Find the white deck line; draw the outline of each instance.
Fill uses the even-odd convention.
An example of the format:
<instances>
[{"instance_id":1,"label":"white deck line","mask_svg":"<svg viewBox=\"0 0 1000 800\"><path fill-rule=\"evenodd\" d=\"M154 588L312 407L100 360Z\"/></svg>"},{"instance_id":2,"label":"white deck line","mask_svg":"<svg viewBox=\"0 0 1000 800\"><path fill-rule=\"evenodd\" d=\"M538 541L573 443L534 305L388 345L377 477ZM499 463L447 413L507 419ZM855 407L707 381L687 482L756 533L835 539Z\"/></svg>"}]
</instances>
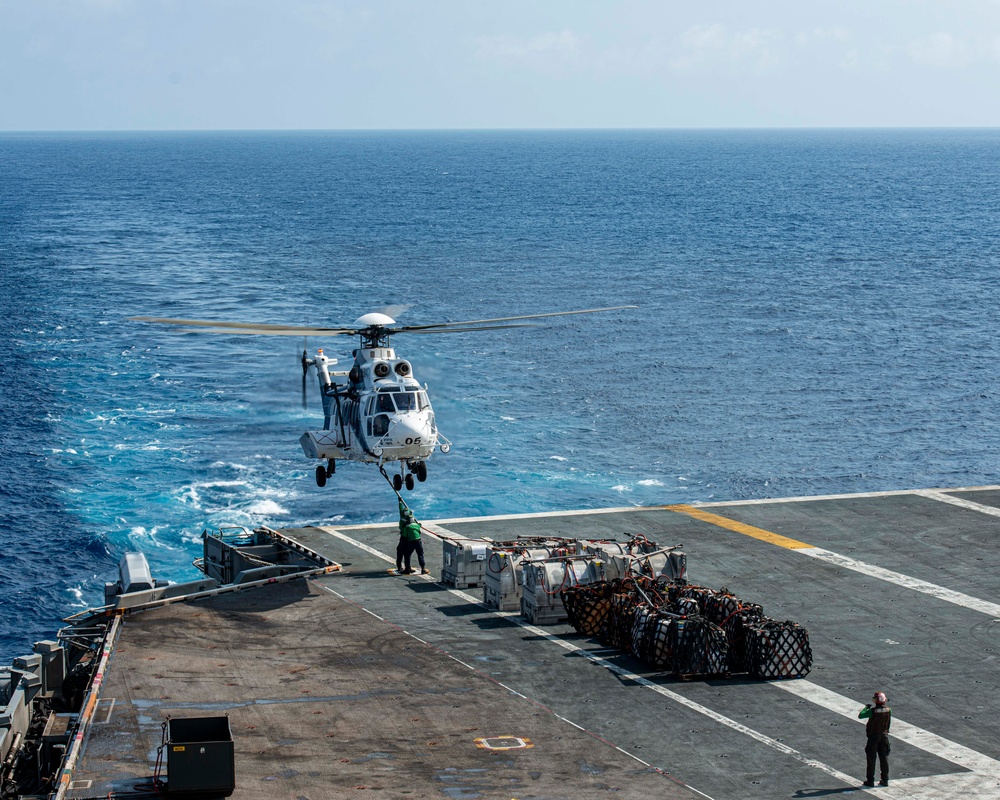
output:
<instances>
[{"instance_id":1,"label":"white deck line","mask_svg":"<svg viewBox=\"0 0 1000 800\"><path fill-rule=\"evenodd\" d=\"M797 496L780 498L710 502L692 501L688 504L697 508L710 508L747 505L756 505L887 497L907 495L920 495L945 502L953 502L958 498L943 499L950 496L945 493L1000 490L1000 485L911 490L896 490L876 492L811 496ZM661 506L631 506L512 514L423 520L441 525L514 520L537 518L552 518L602 514L659 511L676 503ZM370 523L350 525L316 526L321 528L332 527L345 531L369 528L392 528L398 524L394 522ZM969 501L963 501L954 503L968 508L974 506L981 510L991 508ZM992 513L1000 514L997 509L992 509Z\"/></svg>"},{"instance_id":2,"label":"white deck line","mask_svg":"<svg viewBox=\"0 0 1000 800\"><path fill-rule=\"evenodd\" d=\"M1000 797L1000 761L895 718L892 723L892 737L971 771L957 775L929 776L892 781L889 787L866 790L872 795L886 799L943 800L954 797L956 792L970 791L978 798ZM534 635L602 666L622 678L634 682L804 764L815 768L851 786L858 784L857 779L821 762L663 686L610 662L599 654L588 651L524 620L515 612L490 611L494 614L508 619ZM861 724L857 717L860 707L858 701L838 694L804 679L789 681L773 681L769 684ZM322 531L385 561L394 563L394 558L344 534L337 529L323 527ZM485 606L479 598L457 589L447 589L452 594L467 602ZM835 564L845 557L815 548L796 551L819 557L814 551L836 557ZM876 571L890 572L856 562L860 565ZM916 580L894 573L889 574L910 581ZM927 586L947 592L943 587Z\"/></svg>"},{"instance_id":3,"label":"white deck line","mask_svg":"<svg viewBox=\"0 0 1000 800\"><path fill-rule=\"evenodd\" d=\"M1000 508L990 506L959 498L943 492L935 490L917 490L914 494L934 500L992 516L996 516L1000 517Z\"/></svg>"},{"instance_id":4,"label":"white deck line","mask_svg":"<svg viewBox=\"0 0 1000 800\"><path fill-rule=\"evenodd\" d=\"M791 550L789 551L804 555L890 583L925 594L962 607L988 615L1000 622L1000 605L890 570L867 563L820 548L810 547Z\"/></svg>"},{"instance_id":5,"label":"white deck line","mask_svg":"<svg viewBox=\"0 0 1000 800\"><path fill-rule=\"evenodd\" d=\"M945 488L937 489L897 490L874 492L791 497L779 498L710 502L695 501L689 504L695 507L707 508L748 505L757 505L820 501L887 497L909 495L937 495L931 499L941 499L941 495L948 497L943 493L1000 490L1000 485L987 485L985 486ZM980 508L989 508L984 505Z\"/></svg>"},{"instance_id":6,"label":"white deck line","mask_svg":"<svg viewBox=\"0 0 1000 800\"><path fill-rule=\"evenodd\" d=\"M537 512L513 514L427 520L422 520L425 524L429 522L438 525L500 521L537 518L548 518L632 512L657 511L662 510L664 506L630 506L622 507L544 512ZM355 530L367 528L394 527L398 523L380 523L362 524L347 526L330 526L335 527L339 530ZM328 526L315 526L326 529Z\"/></svg>"},{"instance_id":7,"label":"white deck line","mask_svg":"<svg viewBox=\"0 0 1000 800\"><path fill-rule=\"evenodd\" d=\"M340 530L328 527L321 527L320 530L351 545L356 547L361 550L382 560L395 564L395 558L388 555L346 535L340 532Z\"/></svg>"}]
</instances>

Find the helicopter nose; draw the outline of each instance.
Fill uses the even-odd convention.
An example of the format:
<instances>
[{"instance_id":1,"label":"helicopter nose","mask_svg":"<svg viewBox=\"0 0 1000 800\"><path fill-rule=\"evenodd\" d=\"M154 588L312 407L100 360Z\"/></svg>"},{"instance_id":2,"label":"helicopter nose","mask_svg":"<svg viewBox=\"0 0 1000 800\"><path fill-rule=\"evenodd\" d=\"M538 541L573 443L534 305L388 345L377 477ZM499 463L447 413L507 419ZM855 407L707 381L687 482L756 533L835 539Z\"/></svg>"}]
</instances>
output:
<instances>
[{"instance_id":1,"label":"helicopter nose","mask_svg":"<svg viewBox=\"0 0 1000 800\"><path fill-rule=\"evenodd\" d=\"M393 433L396 444L400 446L412 444L426 433L423 420L415 415L407 415L397 420Z\"/></svg>"}]
</instances>

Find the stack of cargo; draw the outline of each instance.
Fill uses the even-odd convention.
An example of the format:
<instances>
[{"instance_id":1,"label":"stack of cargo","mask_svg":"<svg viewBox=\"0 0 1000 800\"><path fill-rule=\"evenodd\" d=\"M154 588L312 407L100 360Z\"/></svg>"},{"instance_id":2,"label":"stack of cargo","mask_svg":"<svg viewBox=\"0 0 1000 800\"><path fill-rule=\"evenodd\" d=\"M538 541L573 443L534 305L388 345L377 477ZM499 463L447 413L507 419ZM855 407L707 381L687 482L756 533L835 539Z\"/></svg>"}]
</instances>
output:
<instances>
[{"instance_id":1,"label":"stack of cargo","mask_svg":"<svg viewBox=\"0 0 1000 800\"><path fill-rule=\"evenodd\" d=\"M530 622L537 624L556 624L569 620L561 595L564 590L605 580L604 563L597 556L582 555L523 562L522 579L521 614Z\"/></svg>"},{"instance_id":2,"label":"stack of cargo","mask_svg":"<svg viewBox=\"0 0 1000 800\"><path fill-rule=\"evenodd\" d=\"M625 543L613 541L588 541L583 543L585 552L603 556L607 559L606 571L610 580L621 579L642 575L653 578L662 577L669 579L685 579L687 574L686 555L680 550L680 546L661 548L655 543L640 535Z\"/></svg>"},{"instance_id":3,"label":"stack of cargo","mask_svg":"<svg viewBox=\"0 0 1000 800\"><path fill-rule=\"evenodd\" d=\"M682 578L686 573L686 557L677 547L661 548L640 535L625 543L605 541L585 541L565 556L522 561L522 593L520 605L522 615L535 624L553 624L567 621L569 617L563 602L562 590L592 584L602 581L625 580L640 576L659 577L665 580ZM614 633L615 640L628 635Z\"/></svg>"},{"instance_id":4,"label":"stack of cargo","mask_svg":"<svg viewBox=\"0 0 1000 800\"><path fill-rule=\"evenodd\" d=\"M685 580L669 580L640 575L631 578L567 587L560 592L569 622L578 632L598 638L602 643L631 653L653 668L670 672L679 677L726 676L739 673L760 679L802 677L808 673L813 662L807 629L791 621L779 622L764 616L761 605L743 602L725 588L717 592L705 587L690 585Z\"/></svg>"},{"instance_id":5,"label":"stack of cargo","mask_svg":"<svg viewBox=\"0 0 1000 800\"><path fill-rule=\"evenodd\" d=\"M611 598L616 583L603 581L595 584L575 587L573 591L565 591L561 593L567 618L576 630L582 634L595 637L599 636L607 616L611 609Z\"/></svg>"},{"instance_id":6,"label":"stack of cargo","mask_svg":"<svg viewBox=\"0 0 1000 800\"><path fill-rule=\"evenodd\" d=\"M755 623L750 625L747 630L748 672L754 678L767 679L804 676L810 670L812 659L807 630L793 621L779 622L762 617Z\"/></svg>"},{"instance_id":7,"label":"stack of cargo","mask_svg":"<svg viewBox=\"0 0 1000 800\"><path fill-rule=\"evenodd\" d=\"M486 547L483 579L484 583L484 603L491 609L503 611L519 611L521 607L523 563L527 562L580 554L583 550L576 540L560 538L520 537L514 540L492 542Z\"/></svg>"}]
</instances>

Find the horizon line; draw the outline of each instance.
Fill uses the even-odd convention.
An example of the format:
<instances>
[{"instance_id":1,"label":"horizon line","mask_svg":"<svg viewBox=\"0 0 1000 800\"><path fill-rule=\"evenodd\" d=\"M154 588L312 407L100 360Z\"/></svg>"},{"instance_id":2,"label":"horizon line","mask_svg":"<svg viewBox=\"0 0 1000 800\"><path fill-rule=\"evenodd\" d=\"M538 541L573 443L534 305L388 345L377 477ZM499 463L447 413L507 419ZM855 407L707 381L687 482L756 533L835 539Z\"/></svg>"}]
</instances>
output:
<instances>
[{"instance_id":1,"label":"horizon line","mask_svg":"<svg viewBox=\"0 0 1000 800\"><path fill-rule=\"evenodd\" d=\"M649 132L714 131L931 131L983 131L1000 130L999 125L826 125L780 126L776 125L692 126L677 126L561 127L557 126L541 127L393 127L295 128L82 128L48 129L0 129L0 135L23 134L65 134L212 133L409 133L430 132L453 133L502 132Z\"/></svg>"}]
</instances>

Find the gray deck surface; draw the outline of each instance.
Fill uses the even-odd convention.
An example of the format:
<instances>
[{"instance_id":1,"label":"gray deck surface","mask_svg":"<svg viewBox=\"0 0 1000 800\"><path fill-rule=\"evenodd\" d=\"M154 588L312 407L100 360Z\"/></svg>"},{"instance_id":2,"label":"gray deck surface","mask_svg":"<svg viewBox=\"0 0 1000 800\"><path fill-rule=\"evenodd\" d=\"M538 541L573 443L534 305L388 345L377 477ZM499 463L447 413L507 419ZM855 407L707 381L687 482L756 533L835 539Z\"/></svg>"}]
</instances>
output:
<instances>
[{"instance_id":1,"label":"gray deck surface","mask_svg":"<svg viewBox=\"0 0 1000 800\"><path fill-rule=\"evenodd\" d=\"M539 798L580 797L637 796L685 799L698 797L672 780L559 718L538 703L512 694L482 671L463 664L312 582L300 581L145 612L129 619L109 664L97 723L89 733L84 761L74 773L71 796L97 798L149 785L166 718L229 716L236 747L236 798L430 797ZM169 760L164 773L169 787Z\"/></svg>"},{"instance_id":2,"label":"gray deck surface","mask_svg":"<svg viewBox=\"0 0 1000 800\"><path fill-rule=\"evenodd\" d=\"M685 544L691 580L760 603L769 617L798 620L810 630L815 666L806 679L765 683L744 679L678 682L563 626L535 627L480 606L481 589L453 590L435 583L442 562L440 541L424 536L432 579L387 573L397 536L395 526L294 529L286 533L344 565L343 572L291 588L242 593L130 617L108 670L102 706L111 708L108 722L93 728L76 779L94 782L77 796L99 796L150 774L163 717L230 713L236 738L238 797L335 797L364 795L362 785L382 796L463 798L694 797L681 783L718 800L822 797L856 791L864 775L864 728L855 715L876 689L888 693L893 711L891 786L864 791L884 798L1000 797L1000 570L1000 490L986 489L699 506L722 519L697 519L681 507L432 523L425 527L472 537L511 538L517 535L617 536L642 533L661 544ZM476 737L528 737L531 749L492 751L475 746ZM796 541L767 540L767 531ZM668 774L651 772L631 755Z\"/></svg>"}]
</instances>

